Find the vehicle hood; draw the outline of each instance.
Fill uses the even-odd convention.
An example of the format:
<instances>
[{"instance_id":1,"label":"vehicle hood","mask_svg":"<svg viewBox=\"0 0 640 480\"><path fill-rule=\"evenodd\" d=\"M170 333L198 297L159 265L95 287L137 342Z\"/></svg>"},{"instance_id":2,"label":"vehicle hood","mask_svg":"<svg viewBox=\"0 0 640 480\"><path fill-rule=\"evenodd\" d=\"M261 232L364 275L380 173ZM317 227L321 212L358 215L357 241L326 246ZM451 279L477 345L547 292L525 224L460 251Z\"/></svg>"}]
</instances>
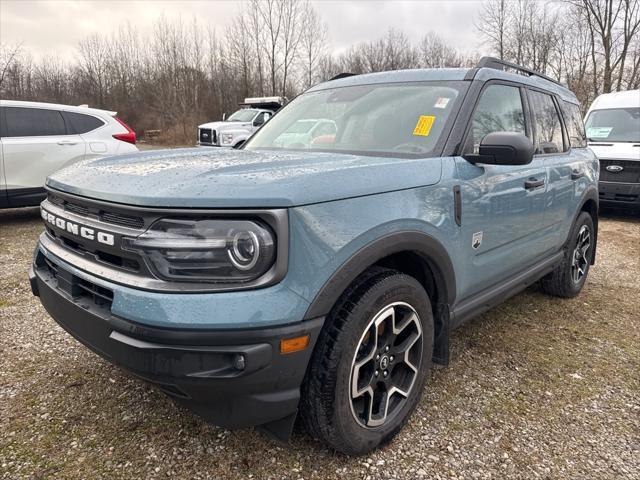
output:
<instances>
[{"instance_id":1,"label":"vehicle hood","mask_svg":"<svg viewBox=\"0 0 640 480\"><path fill-rule=\"evenodd\" d=\"M434 184L440 180L442 164L441 158L415 159L383 158L334 153L230 150L190 148L142 152L82 161L53 174L46 180L49 187L73 194L107 201L140 206L171 207L230 208L288 207L329 201Z\"/></svg>"},{"instance_id":2,"label":"vehicle hood","mask_svg":"<svg viewBox=\"0 0 640 480\"><path fill-rule=\"evenodd\" d=\"M222 121L221 121L211 122L203 124L198 126L198 128L213 129L217 131L229 129L240 128L248 128L252 126L251 122Z\"/></svg>"},{"instance_id":3,"label":"vehicle hood","mask_svg":"<svg viewBox=\"0 0 640 480\"><path fill-rule=\"evenodd\" d=\"M640 161L640 142L633 143L631 142L608 142L589 142L589 146L599 159L620 160L635 160Z\"/></svg>"}]
</instances>

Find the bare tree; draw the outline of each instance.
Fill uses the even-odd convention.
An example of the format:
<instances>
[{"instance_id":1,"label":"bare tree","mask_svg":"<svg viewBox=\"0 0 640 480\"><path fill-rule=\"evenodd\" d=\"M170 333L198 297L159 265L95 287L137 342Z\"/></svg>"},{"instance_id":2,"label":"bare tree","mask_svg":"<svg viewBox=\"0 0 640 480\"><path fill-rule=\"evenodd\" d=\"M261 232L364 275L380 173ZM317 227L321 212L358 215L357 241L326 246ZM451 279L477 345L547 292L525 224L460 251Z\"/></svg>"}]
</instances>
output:
<instances>
[{"instance_id":1,"label":"bare tree","mask_svg":"<svg viewBox=\"0 0 640 480\"><path fill-rule=\"evenodd\" d=\"M300 46L301 50L301 60L303 72L303 79L304 85L307 89L312 86L315 79L319 77L318 67L324 56L326 51L327 35L327 26L317 13L313 8L306 8L304 13Z\"/></svg>"},{"instance_id":2,"label":"bare tree","mask_svg":"<svg viewBox=\"0 0 640 480\"><path fill-rule=\"evenodd\" d=\"M630 48L640 31L640 0L567 0L568 3L578 8L587 24L592 37L592 53L594 72L594 82L595 90L598 90L596 81L598 68L602 69L602 92L611 92L614 88L618 90L622 87L626 60ZM601 62L595 60L601 58Z\"/></svg>"},{"instance_id":3,"label":"bare tree","mask_svg":"<svg viewBox=\"0 0 640 480\"><path fill-rule=\"evenodd\" d=\"M484 3L478 19L475 23L476 28L489 43L493 50L497 52L500 59L505 59L506 47L507 25L510 14L507 0L492 0Z\"/></svg>"},{"instance_id":4,"label":"bare tree","mask_svg":"<svg viewBox=\"0 0 640 480\"><path fill-rule=\"evenodd\" d=\"M22 49L22 43L19 43L15 45L10 45L0 44L0 92L1 90L6 76L9 71L19 59Z\"/></svg>"},{"instance_id":5,"label":"bare tree","mask_svg":"<svg viewBox=\"0 0 640 480\"><path fill-rule=\"evenodd\" d=\"M434 32L429 32L421 38L418 47L420 66L426 68L435 68L460 67L466 65L466 59L460 53L445 42Z\"/></svg>"},{"instance_id":6,"label":"bare tree","mask_svg":"<svg viewBox=\"0 0 640 480\"><path fill-rule=\"evenodd\" d=\"M109 50L106 38L101 35L94 34L81 41L78 48L79 58L79 66L83 81L85 81L91 92L91 100L100 107L104 107L110 71L109 66Z\"/></svg>"}]
</instances>

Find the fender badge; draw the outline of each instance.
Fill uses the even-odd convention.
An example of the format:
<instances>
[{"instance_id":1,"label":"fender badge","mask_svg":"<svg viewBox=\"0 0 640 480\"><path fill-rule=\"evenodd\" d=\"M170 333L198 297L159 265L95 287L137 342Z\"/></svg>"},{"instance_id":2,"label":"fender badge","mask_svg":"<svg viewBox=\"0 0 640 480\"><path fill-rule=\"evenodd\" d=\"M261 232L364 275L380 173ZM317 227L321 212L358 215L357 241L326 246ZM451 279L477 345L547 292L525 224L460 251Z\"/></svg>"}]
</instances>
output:
<instances>
[{"instance_id":1,"label":"fender badge","mask_svg":"<svg viewBox=\"0 0 640 480\"><path fill-rule=\"evenodd\" d=\"M610 165L606 167L606 170L610 172L617 173L622 171L625 169L621 166L617 165Z\"/></svg>"},{"instance_id":2,"label":"fender badge","mask_svg":"<svg viewBox=\"0 0 640 480\"><path fill-rule=\"evenodd\" d=\"M476 250L481 246L483 237L483 232L481 231L473 234L472 241L472 247L475 251Z\"/></svg>"}]
</instances>

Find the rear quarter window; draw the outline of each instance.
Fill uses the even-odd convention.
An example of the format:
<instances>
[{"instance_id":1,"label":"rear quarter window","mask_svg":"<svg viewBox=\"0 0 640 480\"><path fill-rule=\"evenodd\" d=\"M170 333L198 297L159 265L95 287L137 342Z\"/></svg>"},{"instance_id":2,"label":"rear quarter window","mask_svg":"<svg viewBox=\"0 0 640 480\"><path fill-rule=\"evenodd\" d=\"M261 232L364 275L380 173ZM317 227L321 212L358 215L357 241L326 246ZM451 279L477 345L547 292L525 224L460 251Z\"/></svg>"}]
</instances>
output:
<instances>
[{"instance_id":1,"label":"rear quarter window","mask_svg":"<svg viewBox=\"0 0 640 480\"><path fill-rule=\"evenodd\" d=\"M77 134L82 134L87 133L103 126L105 122L98 118L90 115L73 112L63 112L63 114L71 131Z\"/></svg>"},{"instance_id":2,"label":"rear quarter window","mask_svg":"<svg viewBox=\"0 0 640 480\"><path fill-rule=\"evenodd\" d=\"M56 110L32 108L14 107L5 107L4 110L5 125L3 127L3 136L10 137L52 136L67 135L65 124L61 112Z\"/></svg>"},{"instance_id":3,"label":"rear quarter window","mask_svg":"<svg viewBox=\"0 0 640 480\"><path fill-rule=\"evenodd\" d=\"M562 104L562 108L570 144L572 148L580 148L587 147L587 143L585 129L580 110L579 105L563 101Z\"/></svg>"}]
</instances>

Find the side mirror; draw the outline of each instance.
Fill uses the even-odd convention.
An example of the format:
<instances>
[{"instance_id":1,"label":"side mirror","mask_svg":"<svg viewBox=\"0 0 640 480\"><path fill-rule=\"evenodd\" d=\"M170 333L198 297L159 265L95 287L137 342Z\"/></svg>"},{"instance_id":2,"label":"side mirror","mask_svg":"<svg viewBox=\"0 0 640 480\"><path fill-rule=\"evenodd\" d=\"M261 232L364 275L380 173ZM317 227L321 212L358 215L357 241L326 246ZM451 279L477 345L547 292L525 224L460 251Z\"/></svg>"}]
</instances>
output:
<instances>
[{"instance_id":1,"label":"side mirror","mask_svg":"<svg viewBox=\"0 0 640 480\"><path fill-rule=\"evenodd\" d=\"M481 141L479 148L479 154L465 155L464 158L472 163L479 163L495 165L525 165L531 163L533 158L534 148L531 140L522 133L510 132L494 132L485 136Z\"/></svg>"},{"instance_id":2,"label":"side mirror","mask_svg":"<svg viewBox=\"0 0 640 480\"><path fill-rule=\"evenodd\" d=\"M223 113L222 116L222 121L225 121L226 119L226 113Z\"/></svg>"}]
</instances>

